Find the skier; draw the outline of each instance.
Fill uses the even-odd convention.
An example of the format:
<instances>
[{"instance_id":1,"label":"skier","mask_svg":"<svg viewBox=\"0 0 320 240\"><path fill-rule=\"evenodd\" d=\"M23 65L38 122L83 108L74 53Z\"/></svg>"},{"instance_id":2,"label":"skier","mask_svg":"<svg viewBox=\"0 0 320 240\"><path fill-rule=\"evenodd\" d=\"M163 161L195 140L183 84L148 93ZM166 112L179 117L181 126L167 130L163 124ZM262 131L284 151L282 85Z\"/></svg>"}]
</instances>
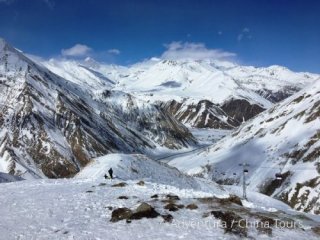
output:
<instances>
[{"instance_id":1,"label":"skier","mask_svg":"<svg viewBox=\"0 0 320 240\"><path fill-rule=\"evenodd\" d=\"M113 171L111 167L108 171L109 174L111 179L113 179Z\"/></svg>"},{"instance_id":2,"label":"skier","mask_svg":"<svg viewBox=\"0 0 320 240\"><path fill-rule=\"evenodd\" d=\"M109 178L106 173L104 176L105 179L108 179Z\"/></svg>"}]
</instances>

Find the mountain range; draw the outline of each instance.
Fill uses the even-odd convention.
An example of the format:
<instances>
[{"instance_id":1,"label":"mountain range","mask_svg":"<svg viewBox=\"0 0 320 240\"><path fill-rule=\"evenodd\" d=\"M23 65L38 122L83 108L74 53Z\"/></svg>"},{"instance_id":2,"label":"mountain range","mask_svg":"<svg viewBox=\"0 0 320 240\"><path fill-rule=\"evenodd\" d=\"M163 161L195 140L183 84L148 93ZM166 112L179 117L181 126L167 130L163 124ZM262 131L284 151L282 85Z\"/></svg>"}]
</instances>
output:
<instances>
[{"instance_id":1,"label":"mountain range","mask_svg":"<svg viewBox=\"0 0 320 240\"><path fill-rule=\"evenodd\" d=\"M155 158L174 153L179 153L165 162L190 176L199 177L225 185L242 185L242 168L238 164L248 164L248 188L271 196L285 202L297 210L319 214L320 210L319 149L320 75L309 73L297 73L280 66L261 67L243 66L235 63L213 60L173 60L154 58L129 66L120 66L100 63L91 58L80 60L54 59L46 60L32 57L16 49L1 39L0 44L0 172L7 173L27 179L73 177L98 157L113 153L145 155L146 159ZM209 146L203 146L196 133L207 132L211 134L213 130L228 135ZM3 179L13 179L3 174Z\"/></svg>"},{"instance_id":2,"label":"mountain range","mask_svg":"<svg viewBox=\"0 0 320 240\"><path fill-rule=\"evenodd\" d=\"M100 79L99 85L95 82L98 91L93 92L89 84L67 80L55 74L46 68L34 62L4 41L0 40L0 91L1 95L0 136L0 171L28 178L48 177L52 178L73 176L94 157L114 152L130 153L135 152L145 153L150 149L162 148L177 149L193 145L197 142L187 128L176 120L171 114L160 108L121 91L111 89L113 82L106 79Z\"/></svg>"}]
</instances>

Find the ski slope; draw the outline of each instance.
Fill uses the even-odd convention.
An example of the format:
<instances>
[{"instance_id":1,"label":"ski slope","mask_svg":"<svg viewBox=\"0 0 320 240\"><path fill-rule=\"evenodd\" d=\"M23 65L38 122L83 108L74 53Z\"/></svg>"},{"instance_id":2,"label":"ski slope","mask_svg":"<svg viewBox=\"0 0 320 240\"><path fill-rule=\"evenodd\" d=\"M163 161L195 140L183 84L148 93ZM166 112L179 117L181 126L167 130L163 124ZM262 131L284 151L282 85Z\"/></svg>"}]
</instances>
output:
<instances>
[{"instance_id":1,"label":"ski slope","mask_svg":"<svg viewBox=\"0 0 320 240\"><path fill-rule=\"evenodd\" d=\"M190 240L207 239L244 239L241 236L225 232L220 225L220 220L213 217L202 217L207 213L213 210L225 212L230 210L249 221L260 221L262 215L275 219L298 221L302 225L293 229L272 227L272 237L279 239L289 238L294 239L319 239L319 237L312 229L320 224L320 220L310 215L298 213L290 210L283 203L260 194L248 192L249 201L243 201L244 207L232 204L221 204L218 200L212 204L205 201L218 194L212 189L208 192L199 191L146 181L143 185L137 185L138 180L122 180L118 179L106 180L100 177L101 171L96 171L99 164L105 165L102 161L87 167L90 169L84 172L74 179L42 180L29 180L11 183L0 184L0 230L1 234L0 239L9 240L17 239L22 240L67 240L71 239L82 240L92 239L96 240L109 239L123 240L134 239L186 239ZM162 217L151 219L134 220L130 224L124 221L110 222L112 210L121 207L135 209L142 201L152 205L159 214L171 214L173 218L172 223L164 222ZM179 197L178 203L186 206L192 203L199 207L194 210L183 208L175 212L170 212L164 208L167 194L173 194ZM116 172L124 178L119 168L126 166L119 163L123 156L114 156L113 160L107 157L108 166L113 166ZM247 239L267 238L271 236L259 232L255 227L247 227ZM120 182L126 183L125 187L111 187ZM230 190L231 192L240 193L239 188ZM159 195L159 199L150 198L155 194ZM128 199L119 199L119 196L124 196ZM174 185L177 179L172 179Z\"/></svg>"},{"instance_id":2,"label":"ski slope","mask_svg":"<svg viewBox=\"0 0 320 240\"><path fill-rule=\"evenodd\" d=\"M109 154L102 157L96 158L86 167L81 172L74 177L80 179L103 180L105 175L111 167L113 169L114 177L119 180L142 180L167 185L171 185L183 189L191 189L194 191L202 191L211 192L218 197L227 197L229 194L225 191L216 183L203 179L194 178L183 174L176 169L171 167L166 164L155 161L143 155L137 154Z\"/></svg>"}]
</instances>

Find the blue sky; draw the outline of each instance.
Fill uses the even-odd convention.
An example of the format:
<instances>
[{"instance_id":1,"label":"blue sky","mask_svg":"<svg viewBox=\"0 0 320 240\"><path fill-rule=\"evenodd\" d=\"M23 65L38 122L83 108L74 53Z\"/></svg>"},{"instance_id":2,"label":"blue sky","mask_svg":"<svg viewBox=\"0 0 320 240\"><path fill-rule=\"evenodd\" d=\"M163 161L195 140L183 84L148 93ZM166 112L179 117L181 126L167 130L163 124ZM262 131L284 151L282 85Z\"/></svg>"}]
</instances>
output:
<instances>
[{"instance_id":1,"label":"blue sky","mask_svg":"<svg viewBox=\"0 0 320 240\"><path fill-rule=\"evenodd\" d=\"M46 58L56 57L79 58L90 56L98 60L120 64L131 64L154 56L178 58L182 56L195 56L202 58L232 59L243 64L258 66L266 66L276 64L285 66L297 71L303 71L320 72L320 1L302 0L268 0L226 0L220 1L210 0L160 0L53 0L0 0L0 35L12 44L25 52Z\"/></svg>"}]
</instances>

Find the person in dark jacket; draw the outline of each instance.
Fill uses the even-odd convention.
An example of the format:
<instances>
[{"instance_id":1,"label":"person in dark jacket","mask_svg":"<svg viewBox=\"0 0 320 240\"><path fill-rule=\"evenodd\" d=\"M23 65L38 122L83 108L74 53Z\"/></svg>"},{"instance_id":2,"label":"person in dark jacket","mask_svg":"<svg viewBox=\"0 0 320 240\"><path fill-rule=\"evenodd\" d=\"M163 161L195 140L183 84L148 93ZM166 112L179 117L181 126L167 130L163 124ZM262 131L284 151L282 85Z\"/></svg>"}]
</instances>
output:
<instances>
[{"instance_id":1,"label":"person in dark jacket","mask_svg":"<svg viewBox=\"0 0 320 240\"><path fill-rule=\"evenodd\" d=\"M113 179L113 171L111 167L108 171L110 178Z\"/></svg>"}]
</instances>

